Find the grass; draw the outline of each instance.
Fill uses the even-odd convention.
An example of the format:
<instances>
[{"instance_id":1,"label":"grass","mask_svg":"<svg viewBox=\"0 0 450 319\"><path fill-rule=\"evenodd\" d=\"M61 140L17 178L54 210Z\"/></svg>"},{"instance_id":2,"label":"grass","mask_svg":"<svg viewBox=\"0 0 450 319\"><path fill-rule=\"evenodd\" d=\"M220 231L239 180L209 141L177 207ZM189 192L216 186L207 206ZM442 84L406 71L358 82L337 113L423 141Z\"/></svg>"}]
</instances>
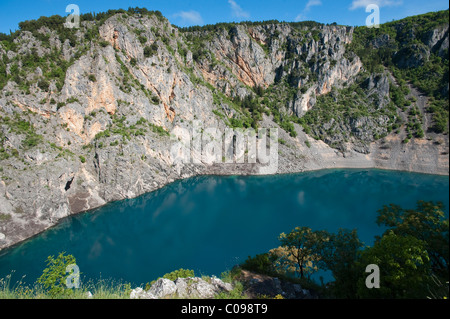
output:
<instances>
[{"instance_id":1,"label":"grass","mask_svg":"<svg viewBox=\"0 0 450 319\"><path fill-rule=\"evenodd\" d=\"M219 293L215 296L215 299L248 299L246 295L243 292L244 288L242 283L240 282L234 282L234 287L231 291L227 292L223 292Z\"/></svg>"},{"instance_id":2,"label":"grass","mask_svg":"<svg viewBox=\"0 0 450 319\"><path fill-rule=\"evenodd\" d=\"M17 281L13 281L14 271L13 272L0 280L0 299L129 299L132 288L130 283L110 279L86 280L81 279L81 287L77 289L70 289L71 293L67 293L67 287L64 294L51 296L45 288L41 285L36 283L32 285L24 283L25 276ZM221 274L221 278L224 282L233 283L234 288L229 292L223 292L216 295L214 299L244 299L248 297L243 293L244 287L236 278L240 273L240 269L231 271L227 271ZM171 280L175 280L179 277L194 276L193 271L181 270L164 275L163 278L167 278ZM211 278L208 276L203 276L205 280ZM151 288L148 283L146 288Z\"/></svg>"},{"instance_id":3,"label":"grass","mask_svg":"<svg viewBox=\"0 0 450 319\"><path fill-rule=\"evenodd\" d=\"M28 285L23 282L24 276L17 282L13 284L12 279L14 272L13 273L0 280L0 299L90 299L129 299L131 291L131 284L109 279L100 279L96 281L90 280L85 283L78 289L72 289L70 294L51 296L40 284ZM93 295L89 298L89 291Z\"/></svg>"}]
</instances>

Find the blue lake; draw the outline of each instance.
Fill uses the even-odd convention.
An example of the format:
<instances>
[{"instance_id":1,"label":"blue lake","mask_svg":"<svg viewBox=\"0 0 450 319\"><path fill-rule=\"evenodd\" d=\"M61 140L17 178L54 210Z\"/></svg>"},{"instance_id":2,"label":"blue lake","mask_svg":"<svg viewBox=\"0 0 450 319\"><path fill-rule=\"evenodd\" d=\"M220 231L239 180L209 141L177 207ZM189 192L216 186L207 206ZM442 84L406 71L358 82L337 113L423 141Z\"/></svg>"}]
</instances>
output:
<instances>
[{"instance_id":1,"label":"blue lake","mask_svg":"<svg viewBox=\"0 0 450 319\"><path fill-rule=\"evenodd\" d=\"M368 245L373 244L374 236L382 234L383 229L376 225L377 211L387 204L394 203L405 208L415 208L418 200L443 201L448 216L449 198L449 176L442 176L379 170L359 170L339 169L275 176L240 177L204 176L177 181L161 189L134 199L111 203L98 209L64 219L60 224L29 240L0 252L0 279L14 271L13 281L25 276L25 282L33 283L45 267L46 257L64 251L75 256L83 278L114 278L137 284L149 282L166 273L180 268L193 269L197 275L217 275L243 261L250 255L266 252L278 246L279 233L290 231L297 226L307 226L315 230L323 229L333 232L340 228L357 229L360 239Z\"/></svg>"}]
</instances>

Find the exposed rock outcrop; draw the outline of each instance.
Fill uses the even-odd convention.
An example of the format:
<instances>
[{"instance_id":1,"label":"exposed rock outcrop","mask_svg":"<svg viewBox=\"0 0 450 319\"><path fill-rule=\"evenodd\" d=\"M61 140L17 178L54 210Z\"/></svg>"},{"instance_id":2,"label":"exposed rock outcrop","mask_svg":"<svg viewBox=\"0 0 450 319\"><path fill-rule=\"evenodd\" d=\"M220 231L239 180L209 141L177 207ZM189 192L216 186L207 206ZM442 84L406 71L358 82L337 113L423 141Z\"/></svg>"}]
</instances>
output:
<instances>
[{"instance_id":1,"label":"exposed rock outcrop","mask_svg":"<svg viewBox=\"0 0 450 319\"><path fill-rule=\"evenodd\" d=\"M304 288L299 284L294 283L265 275L257 274L249 271L243 270L240 279L243 283L244 287L244 294L252 299L261 298L276 298L281 296L284 299L318 299L318 295L314 292Z\"/></svg>"},{"instance_id":2,"label":"exposed rock outcrop","mask_svg":"<svg viewBox=\"0 0 450 319\"><path fill-rule=\"evenodd\" d=\"M172 298L193 299L191 298L200 299L212 299L220 293L229 292L234 288L231 284L225 283L221 280L215 277L208 278L207 280L197 277L191 278L179 278L174 281L168 280L170 279L161 278L151 285L150 289L146 291L142 288L139 287L131 291L130 299L168 299Z\"/></svg>"}]
</instances>

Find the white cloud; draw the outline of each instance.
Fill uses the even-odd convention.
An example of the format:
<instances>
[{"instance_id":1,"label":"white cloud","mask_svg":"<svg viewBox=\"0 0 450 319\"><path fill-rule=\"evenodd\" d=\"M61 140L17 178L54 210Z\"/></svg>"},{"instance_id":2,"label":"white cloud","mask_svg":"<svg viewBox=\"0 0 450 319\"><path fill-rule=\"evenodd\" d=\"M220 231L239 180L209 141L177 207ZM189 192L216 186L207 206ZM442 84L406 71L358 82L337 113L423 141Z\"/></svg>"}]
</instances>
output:
<instances>
[{"instance_id":1,"label":"white cloud","mask_svg":"<svg viewBox=\"0 0 450 319\"><path fill-rule=\"evenodd\" d=\"M200 13L196 11L192 10L190 11L181 11L172 15L176 18L180 18L182 23L185 24L199 24L197 25L203 24L203 20Z\"/></svg>"},{"instance_id":2,"label":"white cloud","mask_svg":"<svg viewBox=\"0 0 450 319\"><path fill-rule=\"evenodd\" d=\"M301 13L297 15L295 19L295 22L299 22L300 21L305 20L305 17L303 13Z\"/></svg>"},{"instance_id":3,"label":"white cloud","mask_svg":"<svg viewBox=\"0 0 450 319\"><path fill-rule=\"evenodd\" d=\"M228 2L230 5L234 16L240 18L249 18L250 16L250 14L242 9L234 0L228 0Z\"/></svg>"},{"instance_id":4,"label":"white cloud","mask_svg":"<svg viewBox=\"0 0 450 319\"><path fill-rule=\"evenodd\" d=\"M309 11L312 6L318 6L322 5L322 4L321 0L309 0L305 7L304 11Z\"/></svg>"},{"instance_id":5,"label":"white cloud","mask_svg":"<svg viewBox=\"0 0 450 319\"><path fill-rule=\"evenodd\" d=\"M306 13L310 11L311 7L315 6L319 6L323 4L322 3L321 0L309 0L306 5L302 12L296 16L295 20L296 22L307 19L306 18Z\"/></svg>"},{"instance_id":6,"label":"white cloud","mask_svg":"<svg viewBox=\"0 0 450 319\"><path fill-rule=\"evenodd\" d=\"M354 10L360 8L366 8L368 5L373 4L377 5L379 7L397 6L402 4L402 0L353 0L351 5L350 10Z\"/></svg>"}]
</instances>

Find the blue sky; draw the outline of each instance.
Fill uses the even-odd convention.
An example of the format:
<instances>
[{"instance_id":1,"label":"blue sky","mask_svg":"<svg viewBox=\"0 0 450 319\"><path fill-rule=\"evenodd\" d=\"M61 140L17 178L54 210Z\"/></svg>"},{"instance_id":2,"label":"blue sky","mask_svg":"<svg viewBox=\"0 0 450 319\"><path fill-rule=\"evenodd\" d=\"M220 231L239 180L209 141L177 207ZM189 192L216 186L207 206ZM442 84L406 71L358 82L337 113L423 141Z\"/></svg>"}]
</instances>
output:
<instances>
[{"instance_id":1,"label":"blue sky","mask_svg":"<svg viewBox=\"0 0 450 319\"><path fill-rule=\"evenodd\" d=\"M364 24L367 16L371 13L365 13L366 6L371 3L377 4L380 9L380 19L381 23L427 12L448 9L448 1L440 0L301 0L279 0L275 1L261 0L130 0L10 0L0 0L0 32L8 33L17 29L20 21L39 18L41 16L48 16L56 14L66 16L65 7L70 4L75 4L79 6L81 13L100 12L115 9L133 7L145 7L150 10L158 10L174 24L181 26L212 24L219 22L227 22L248 20L257 21L276 19L282 21L293 21L312 20L324 23L335 23L354 26Z\"/></svg>"}]
</instances>

